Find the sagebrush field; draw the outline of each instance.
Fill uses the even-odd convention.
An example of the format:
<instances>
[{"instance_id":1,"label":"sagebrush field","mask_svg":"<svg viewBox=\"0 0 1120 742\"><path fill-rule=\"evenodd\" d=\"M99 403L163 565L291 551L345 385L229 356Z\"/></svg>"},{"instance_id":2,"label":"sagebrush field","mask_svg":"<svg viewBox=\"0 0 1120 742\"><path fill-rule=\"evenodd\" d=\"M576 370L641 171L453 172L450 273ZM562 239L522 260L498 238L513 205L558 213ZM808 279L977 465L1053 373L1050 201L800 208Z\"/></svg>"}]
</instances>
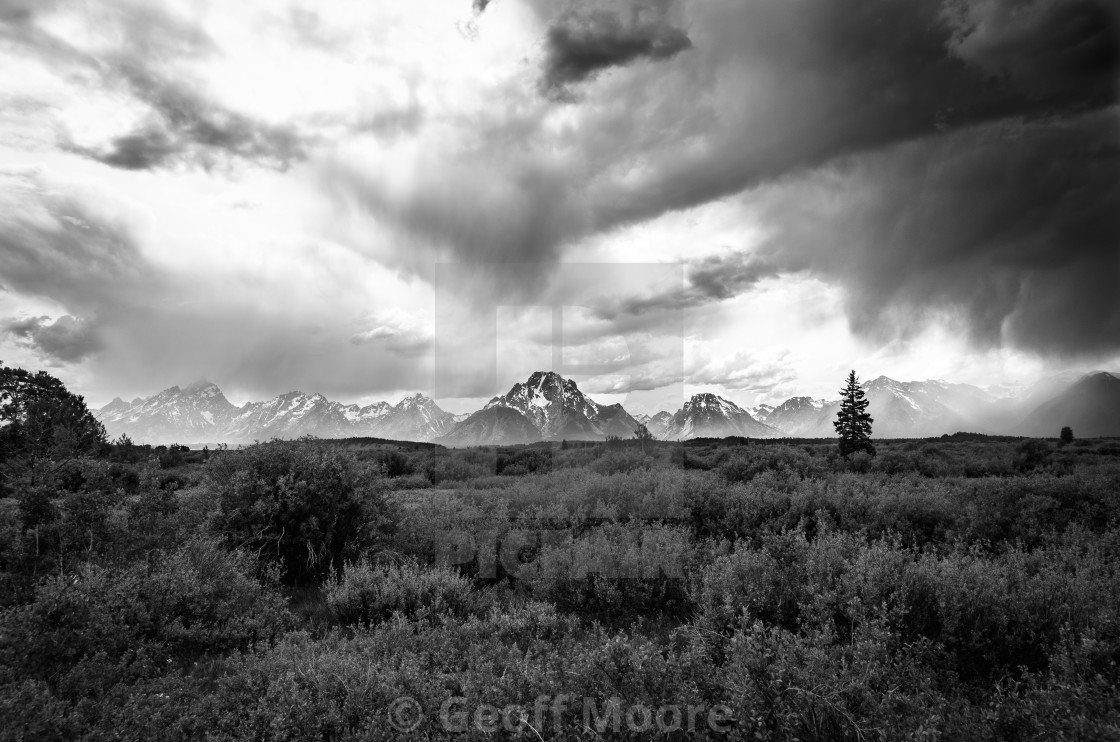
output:
<instances>
[{"instance_id":1,"label":"sagebrush field","mask_svg":"<svg viewBox=\"0 0 1120 742\"><path fill-rule=\"evenodd\" d=\"M695 441L684 444L624 441L460 450L355 441L274 441L236 450L200 451L111 444L97 456L34 460L9 476L0 506L0 716L9 739L249 739L536 738L905 739L1108 739L1120 737L1120 440L1042 441L960 435L939 440L877 441L878 456L839 457L835 441Z\"/></svg>"}]
</instances>

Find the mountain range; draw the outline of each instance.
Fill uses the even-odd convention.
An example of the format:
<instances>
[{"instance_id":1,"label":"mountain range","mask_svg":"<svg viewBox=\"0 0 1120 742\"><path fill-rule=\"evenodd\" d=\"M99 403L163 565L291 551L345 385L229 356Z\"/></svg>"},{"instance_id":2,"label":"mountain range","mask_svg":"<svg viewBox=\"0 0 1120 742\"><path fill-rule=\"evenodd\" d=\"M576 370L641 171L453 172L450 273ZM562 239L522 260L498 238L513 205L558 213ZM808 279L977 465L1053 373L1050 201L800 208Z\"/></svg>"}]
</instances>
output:
<instances>
[{"instance_id":1,"label":"mountain range","mask_svg":"<svg viewBox=\"0 0 1120 742\"><path fill-rule=\"evenodd\" d=\"M553 372L536 372L471 415L452 415L423 394L410 395L394 405L383 401L364 406L331 401L322 395L293 391L263 402L250 402L240 407L230 403L216 385L202 380L183 388L173 386L155 395L126 402L118 397L95 413L113 438L124 434L138 442L243 442L310 435L323 438L373 437L413 441L431 441L450 446L529 443L542 440L602 440L608 436L631 437L639 424L645 424L656 439L667 440L725 436L831 438L839 401L795 396L775 406L763 404L747 409L712 393L695 394L678 410L633 417L619 404L603 405L586 396L573 381ZM998 398L974 386L934 380L902 382L882 376L864 383L876 438L921 438L962 431L999 434L1056 436L1061 427L1069 424L1078 436L1120 435L1120 375L1097 371L1077 379L1031 390L1024 399Z\"/></svg>"},{"instance_id":2,"label":"mountain range","mask_svg":"<svg viewBox=\"0 0 1120 742\"><path fill-rule=\"evenodd\" d=\"M172 442L244 442L311 435L324 438L355 437L375 437L399 440L427 441L450 432L457 422L456 417L438 407L432 399L420 394L408 396L395 405L379 402L363 407L331 401L322 395L293 391L262 402L250 402L238 407L229 402L217 386L202 380L184 388L174 386L146 399L135 399L130 403L117 398L96 412L111 436L127 435L137 442L167 443Z\"/></svg>"}]
</instances>

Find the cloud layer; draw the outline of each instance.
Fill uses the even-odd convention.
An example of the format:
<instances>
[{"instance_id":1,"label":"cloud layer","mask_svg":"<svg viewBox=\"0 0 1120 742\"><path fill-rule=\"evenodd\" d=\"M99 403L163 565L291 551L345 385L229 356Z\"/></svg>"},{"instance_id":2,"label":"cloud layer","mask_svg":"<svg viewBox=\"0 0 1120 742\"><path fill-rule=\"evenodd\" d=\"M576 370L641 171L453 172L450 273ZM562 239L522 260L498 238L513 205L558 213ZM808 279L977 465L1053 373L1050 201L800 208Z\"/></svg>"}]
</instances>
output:
<instances>
[{"instance_id":1,"label":"cloud layer","mask_svg":"<svg viewBox=\"0 0 1120 742\"><path fill-rule=\"evenodd\" d=\"M1120 350L1120 191L1120 10L1108 0L640 0L519 0L386 4L247 1L227 8L184 0L0 1L0 155L25 166L0 177L0 283L6 288L2 343L134 385L172 383L197 374L267 392L300 385L349 396L409 386L433 377L430 316L436 262L463 264L454 304L468 325L494 302L594 307L597 316L578 329L580 347L608 351L613 336L646 337L683 316L717 344L748 326L735 304L785 280L818 281L839 293L851 336L881 349L945 326L980 349L1005 348L1056 360L1107 358ZM763 390L790 383L790 365L807 357L793 336L787 345L736 357L698 349L706 360L677 372L643 356L623 383L605 373L597 388L651 388L680 378L725 388ZM685 285L614 284L593 301L564 278L564 263L587 258L608 262L620 255L631 261L680 261Z\"/></svg>"}]
</instances>

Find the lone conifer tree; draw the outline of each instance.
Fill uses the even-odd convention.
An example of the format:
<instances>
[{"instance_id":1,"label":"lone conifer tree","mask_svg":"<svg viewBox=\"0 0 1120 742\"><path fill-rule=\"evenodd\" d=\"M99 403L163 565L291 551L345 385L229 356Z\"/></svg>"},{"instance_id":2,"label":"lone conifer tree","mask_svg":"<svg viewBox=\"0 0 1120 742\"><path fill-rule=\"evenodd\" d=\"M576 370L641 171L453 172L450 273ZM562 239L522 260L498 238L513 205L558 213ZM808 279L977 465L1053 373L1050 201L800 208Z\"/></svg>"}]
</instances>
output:
<instances>
[{"instance_id":1,"label":"lone conifer tree","mask_svg":"<svg viewBox=\"0 0 1120 742\"><path fill-rule=\"evenodd\" d=\"M845 386L841 391L841 404L834 426L840 438L839 447L840 453L845 457L858 451L864 451L871 455L875 455L875 449L870 439L873 419L866 411L869 404L853 370L849 375Z\"/></svg>"}]
</instances>

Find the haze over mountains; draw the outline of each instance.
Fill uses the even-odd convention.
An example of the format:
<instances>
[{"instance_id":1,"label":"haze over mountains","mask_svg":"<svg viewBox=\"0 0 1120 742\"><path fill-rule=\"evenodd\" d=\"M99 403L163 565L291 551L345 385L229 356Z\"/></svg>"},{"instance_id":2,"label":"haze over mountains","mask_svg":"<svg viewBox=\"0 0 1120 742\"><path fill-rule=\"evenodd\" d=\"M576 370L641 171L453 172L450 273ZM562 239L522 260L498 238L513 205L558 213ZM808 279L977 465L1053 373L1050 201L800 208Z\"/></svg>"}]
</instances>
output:
<instances>
[{"instance_id":1,"label":"haze over mountains","mask_svg":"<svg viewBox=\"0 0 1120 742\"><path fill-rule=\"evenodd\" d=\"M712 393L695 394L678 410L633 417L619 404L601 405L583 393L574 382L553 372L536 372L471 415L453 415L422 394L412 394L394 405L384 402L361 406L331 401L322 395L293 391L266 401L232 405L217 386L204 380L183 388L174 386L148 398L127 402L118 398L96 412L113 438L125 433L135 441L153 443L244 442L309 435L325 438L373 437L412 441L432 441L451 446L530 443L541 440L601 440L609 436L631 437L638 424L646 424L657 439L680 440L701 437L831 437L839 401L797 396L776 405L760 405L748 410ZM961 431L998 434L1056 436L1062 426L1070 425L1078 436L1120 435L1120 375L1096 371L1066 384L1048 388L1043 402L1037 388L1020 399L996 397L976 387L934 380L902 382L883 376L864 382L877 438L923 438Z\"/></svg>"}]
</instances>

